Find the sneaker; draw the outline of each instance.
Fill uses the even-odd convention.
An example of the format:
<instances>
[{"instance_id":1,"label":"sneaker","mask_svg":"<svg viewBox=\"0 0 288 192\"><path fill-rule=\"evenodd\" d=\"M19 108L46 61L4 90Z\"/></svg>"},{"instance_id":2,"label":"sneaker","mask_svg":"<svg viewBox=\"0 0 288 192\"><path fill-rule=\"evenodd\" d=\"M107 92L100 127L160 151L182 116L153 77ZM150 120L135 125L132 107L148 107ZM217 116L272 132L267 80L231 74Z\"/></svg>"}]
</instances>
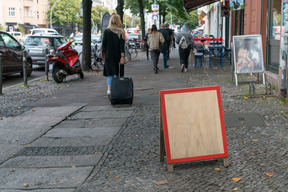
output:
<instances>
[{"instance_id":1,"label":"sneaker","mask_svg":"<svg viewBox=\"0 0 288 192\"><path fill-rule=\"evenodd\" d=\"M166 65L168 66L164 67L165 69L169 68L169 65Z\"/></svg>"},{"instance_id":2,"label":"sneaker","mask_svg":"<svg viewBox=\"0 0 288 192\"><path fill-rule=\"evenodd\" d=\"M185 68L184 64L182 64L180 70L181 73L185 72L184 71L184 66Z\"/></svg>"},{"instance_id":3,"label":"sneaker","mask_svg":"<svg viewBox=\"0 0 288 192\"><path fill-rule=\"evenodd\" d=\"M111 91L109 90L107 90L107 94L109 102L111 99Z\"/></svg>"},{"instance_id":4,"label":"sneaker","mask_svg":"<svg viewBox=\"0 0 288 192\"><path fill-rule=\"evenodd\" d=\"M185 73L189 71L188 70L186 67L184 71Z\"/></svg>"},{"instance_id":5,"label":"sneaker","mask_svg":"<svg viewBox=\"0 0 288 192\"><path fill-rule=\"evenodd\" d=\"M158 68L155 68L154 71L155 74L159 73L158 72Z\"/></svg>"}]
</instances>

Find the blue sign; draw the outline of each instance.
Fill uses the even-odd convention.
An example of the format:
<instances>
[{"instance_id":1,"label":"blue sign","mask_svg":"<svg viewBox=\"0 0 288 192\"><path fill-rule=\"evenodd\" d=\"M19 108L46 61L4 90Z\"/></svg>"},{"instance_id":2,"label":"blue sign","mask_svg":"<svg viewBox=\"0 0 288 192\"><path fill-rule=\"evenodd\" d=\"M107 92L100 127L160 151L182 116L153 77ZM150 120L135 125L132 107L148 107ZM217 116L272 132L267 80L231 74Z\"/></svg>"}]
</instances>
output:
<instances>
[{"instance_id":1,"label":"blue sign","mask_svg":"<svg viewBox=\"0 0 288 192\"><path fill-rule=\"evenodd\" d=\"M152 20L158 20L158 15L152 15Z\"/></svg>"}]
</instances>

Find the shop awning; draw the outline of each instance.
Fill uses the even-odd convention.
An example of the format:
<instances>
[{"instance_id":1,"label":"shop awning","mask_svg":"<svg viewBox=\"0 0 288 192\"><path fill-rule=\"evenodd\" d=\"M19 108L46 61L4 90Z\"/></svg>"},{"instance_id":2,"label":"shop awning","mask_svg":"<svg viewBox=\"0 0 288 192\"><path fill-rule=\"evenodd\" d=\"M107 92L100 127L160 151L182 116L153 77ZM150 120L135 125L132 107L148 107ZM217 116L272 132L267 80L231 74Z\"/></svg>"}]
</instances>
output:
<instances>
[{"instance_id":1,"label":"shop awning","mask_svg":"<svg viewBox=\"0 0 288 192\"><path fill-rule=\"evenodd\" d=\"M38 28L38 26L37 25L23 24L18 24L24 27L25 28L30 28L30 29L34 28Z\"/></svg>"},{"instance_id":2,"label":"shop awning","mask_svg":"<svg viewBox=\"0 0 288 192\"><path fill-rule=\"evenodd\" d=\"M184 7L186 11L186 12L190 12L191 10L207 5L218 1L220 0L184 0Z\"/></svg>"}]
</instances>

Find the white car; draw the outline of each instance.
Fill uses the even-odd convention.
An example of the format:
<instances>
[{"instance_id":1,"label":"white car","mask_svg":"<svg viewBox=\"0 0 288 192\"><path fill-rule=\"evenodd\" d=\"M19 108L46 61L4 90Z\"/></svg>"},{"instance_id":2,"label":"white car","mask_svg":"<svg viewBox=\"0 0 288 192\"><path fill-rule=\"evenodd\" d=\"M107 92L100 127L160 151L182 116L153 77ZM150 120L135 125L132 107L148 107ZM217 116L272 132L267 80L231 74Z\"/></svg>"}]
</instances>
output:
<instances>
[{"instance_id":1,"label":"white car","mask_svg":"<svg viewBox=\"0 0 288 192\"><path fill-rule=\"evenodd\" d=\"M8 32L9 34L13 36L16 40L20 42L20 40L22 37L22 33L20 32Z\"/></svg>"},{"instance_id":2,"label":"white car","mask_svg":"<svg viewBox=\"0 0 288 192\"><path fill-rule=\"evenodd\" d=\"M30 30L30 35L33 35L38 34L36 35L41 34L58 34L58 33L55 29L49 28L34 28Z\"/></svg>"}]
</instances>

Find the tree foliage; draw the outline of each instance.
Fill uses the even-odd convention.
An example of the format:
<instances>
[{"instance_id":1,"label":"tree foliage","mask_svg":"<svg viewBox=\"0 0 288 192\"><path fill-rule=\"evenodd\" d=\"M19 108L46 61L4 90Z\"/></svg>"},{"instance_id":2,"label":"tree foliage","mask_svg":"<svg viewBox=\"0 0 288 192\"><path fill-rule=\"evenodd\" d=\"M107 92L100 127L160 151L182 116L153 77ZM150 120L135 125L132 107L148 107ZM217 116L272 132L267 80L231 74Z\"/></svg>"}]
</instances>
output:
<instances>
[{"instance_id":1,"label":"tree foliage","mask_svg":"<svg viewBox=\"0 0 288 192\"><path fill-rule=\"evenodd\" d=\"M52 22L53 24L57 24L64 25L68 23L77 23L82 24L83 22L82 18L76 16L78 15L76 14L80 15L80 4L82 0L60 0L62 1L58 1L55 5L52 12ZM49 5L51 6L50 7L47 13L48 20L50 21L50 15L51 9L54 4L57 1L55 0L50 0Z\"/></svg>"},{"instance_id":2,"label":"tree foliage","mask_svg":"<svg viewBox=\"0 0 288 192\"><path fill-rule=\"evenodd\" d=\"M101 18L102 20L101 16L102 16L106 13L108 12L109 14L109 10L106 8L102 6L95 6L97 7L92 7L91 18L94 22L96 26L97 24L97 28L100 29L101 25Z\"/></svg>"}]
</instances>

